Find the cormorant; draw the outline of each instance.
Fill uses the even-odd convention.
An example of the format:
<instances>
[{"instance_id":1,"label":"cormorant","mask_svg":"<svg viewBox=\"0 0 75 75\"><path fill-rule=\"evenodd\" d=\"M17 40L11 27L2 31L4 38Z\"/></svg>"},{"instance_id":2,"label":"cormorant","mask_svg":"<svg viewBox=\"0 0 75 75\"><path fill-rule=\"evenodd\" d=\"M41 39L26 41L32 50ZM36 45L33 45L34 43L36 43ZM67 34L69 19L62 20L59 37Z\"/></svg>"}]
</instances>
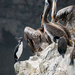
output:
<instances>
[{"instance_id":1,"label":"cormorant","mask_svg":"<svg viewBox=\"0 0 75 75\"><path fill-rule=\"evenodd\" d=\"M22 37L20 37L18 43L18 44L15 48L14 52L14 56L15 64L21 56L21 55L23 51L23 41Z\"/></svg>"}]
</instances>

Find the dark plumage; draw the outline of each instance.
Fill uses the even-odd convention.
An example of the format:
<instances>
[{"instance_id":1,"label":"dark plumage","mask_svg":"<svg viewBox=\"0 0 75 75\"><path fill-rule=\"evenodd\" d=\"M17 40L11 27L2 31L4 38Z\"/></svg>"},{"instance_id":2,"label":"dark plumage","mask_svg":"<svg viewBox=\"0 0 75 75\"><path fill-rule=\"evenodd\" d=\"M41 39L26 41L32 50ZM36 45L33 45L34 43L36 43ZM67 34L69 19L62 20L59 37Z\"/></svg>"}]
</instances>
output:
<instances>
[{"instance_id":1,"label":"dark plumage","mask_svg":"<svg viewBox=\"0 0 75 75\"><path fill-rule=\"evenodd\" d=\"M23 50L23 46L22 37L20 37L18 43L19 44L15 47L14 52L14 56L15 64L21 56Z\"/></svg>"},{"instance_id":2,"label":"dark plumage","mask_svg":"<svg viewBox=\"0 0 75 75\"><path fill-rule=\"evenodd\" d=\"M71 35L68 28L65 26L59 23L55 22L55 19L54 19L56 15L55 12L56 14L56 4L57 0L53 0L52 11L52 16L51 14L52 18L51 22L55 24L60 26L65 32L67 35L69 40L67 40L67 44L70 46L72 46L72 42L69 42L70 39L71 41ZM62 12L61 11L61 13L62 13Z\"/></svg>"},{"instance_id":3,"label":"dark plumage","mask_svg":"<svg viewBox=\"0 0 75 75\"><path fill-rule=\"evenodd\" d=\"M70 38L69 40L70 35L68 33L65 29L65 28L55 23L51 22L50 23L47 17L48 17L48 14L51 8L52 2L51 0L46 0L45 5L44 11L43 14L43 21L42 19L43 23L45 32L48 34L52 41L53 41L54 36L55 37L59 37L59 38L63 36L66 38L68 44L69 46L70 40L69 42ZM68 34L68 35L67 36L67 34Z\"/></svg>"},{"instance_id":4,"label":"dark plumage","mask_svg":"<svg viewBox=\"0 0 75 75\"><path fill-rule=\"evenodd\" d=\"M70 65L72 65L74 64L75 54L75 41L74 43L74 47L70 55L70 60L71 58Z\"/></svg>"},{"instance_id":5,"label":"dark plumage","mask_svg":"<svg viewBox=\"0 0 75 75\"><path fill-rule=\"evenodd\" d=\"M14 52L14 56L15 64L18 60L18 57L16 55L17 52L19 47L19 43L15 48Z\"/></svg>"},{"instance_id":6,"label":"dark plumage","mask_svg":"<svg viewBox=\"0 0 75 75\"><path fill-rule=\"evenodd\" d=\"M52 18L52 21L59 22L57 21L61 22L59 21L64 22L64 26L66 26L69 30L71 34L73 34L75 29L75 5L71 5L63 8L64 9L60 9L57 13L56 10L56 6L57 0L51 0L53 1L52 12L52 16L51 14Z\"/></svg>"},{"instance_id":7,"label":"dark plumage","mask_svg":"<svg viewBox=\"0 0 75 75\"><path fill-rule=\"evenodd\" d=\"M58 50L59 54L61 54L64 59L64 54L66 53L67 47L67 42L65 38L66 37L60 37L60 39L58 41Z\"/></svg>"},{"instance_id":8,"label":"dark plumage","mask_svg":"<svg viewBox=\"0 0 75 75\"><path fill-rule=\"evenodd\" d=\"M75 11L75 5L70 5L72 6L68 6L62 9L57 12L56 16L55 20L56 18L56 21L60 20L64 21L68 20L68 18L73 11L74 9Z\"/></svg>"},{"instance_id":9,"label":"dark plumage","mask_svg":"<svg viewBox=\"0 0 75 75\"><path fill-rule=\"evenodd\" d=\"M66 33L69 40L67 40L67 45L72 46L72 42L69 42L70 39L71 41L71 35L68 28L65 26L64 26L61 24L54 21L52 21L53 23L60 26L65 32ZM58 37L57 39L59 39Z\"/></svg>"}]
</instances>

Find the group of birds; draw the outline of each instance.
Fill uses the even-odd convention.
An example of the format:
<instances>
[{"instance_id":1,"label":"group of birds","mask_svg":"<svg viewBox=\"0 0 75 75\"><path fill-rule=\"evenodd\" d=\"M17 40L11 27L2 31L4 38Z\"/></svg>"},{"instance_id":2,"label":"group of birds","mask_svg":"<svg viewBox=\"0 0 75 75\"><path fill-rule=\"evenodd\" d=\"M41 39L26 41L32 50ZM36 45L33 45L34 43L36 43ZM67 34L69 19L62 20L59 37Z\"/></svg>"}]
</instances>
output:
<instances>
[{"instance_id":1,"label":"group of birds","mask_svg":"<svg viewBox=\"0 0 75 75\"><path fill-rule=\"evenodd\" d=\"M45 0L45 3L44 10L41 15L41 25L42 27L36 30L33 30L35 29L29 27L25 27L24 32L24 37L26 41L31 49L33 53L34 54L35 54L35 50L37 50L37 55L39 55L39 54L38 52L43 50L46 46L47 44L47 46L52 43L54 43L53 47L55 48L56 43L58 43L58 50L59 54L61 54L64 59L64 54L66 53L67 49L67 45L70 46L72 46L72 42L71 35L68 28L66 26L67 21L70 17L70 15L71 15L74 10L75 12L75 5L71 5L62 9L57 12L56 11L56 6L57 0ZM23 46L22 37L20 37L18 45L15 47L14 58L15 58L15 62L19 59L21 55L23 50ZM74 49L73 49L71 54L70 55L71 60L70 64L73 64L74 63L75 53L75 46L74 44ZM48 15L51 9L52 7L51 19L52 17L51 23L48 19ZM64 21L64 25L63 25L57 22L61 20ZM42 46L43 44L43 48Z\"/></svg>"}]
</instances>

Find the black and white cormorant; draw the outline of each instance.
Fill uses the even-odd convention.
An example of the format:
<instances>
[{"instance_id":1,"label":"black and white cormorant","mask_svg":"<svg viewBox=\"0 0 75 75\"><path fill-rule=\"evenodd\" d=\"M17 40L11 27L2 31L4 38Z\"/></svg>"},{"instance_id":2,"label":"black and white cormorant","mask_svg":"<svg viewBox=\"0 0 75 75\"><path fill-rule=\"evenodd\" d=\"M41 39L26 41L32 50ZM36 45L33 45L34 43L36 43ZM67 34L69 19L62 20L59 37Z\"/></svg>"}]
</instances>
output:
<instances>
[{"instance_id":1,"label":"black and white cormorant","mask_svg":"<svg viewBox=\"0 0 75 75\"><path fill-rule=\"evenodd\" d=\"M20 37L18 43L18 44L15 48L14 52L14 56L15 64L21 56L21 55L23 51L23 41L22 37Z\"/></svg>"}]
</instances>

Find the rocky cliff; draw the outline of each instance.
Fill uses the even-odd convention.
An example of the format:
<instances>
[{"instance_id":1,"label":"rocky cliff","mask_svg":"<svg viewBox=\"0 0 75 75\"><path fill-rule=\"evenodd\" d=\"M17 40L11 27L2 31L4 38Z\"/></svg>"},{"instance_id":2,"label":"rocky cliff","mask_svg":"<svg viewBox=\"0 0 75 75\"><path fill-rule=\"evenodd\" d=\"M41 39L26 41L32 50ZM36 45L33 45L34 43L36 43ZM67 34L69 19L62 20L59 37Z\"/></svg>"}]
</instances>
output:
<instances>
[{"instance_id":1,"label":"rocky cliff","mask_svg":"<svg viewBox=\"0 0 75 75\"><path fill-rule=\"evenodd\" d=\"M67 51L64 58L62 58L61 54L60 56L57 50L57 46L55 49L52 49L53 43L47 47L41 52L40 51L40 56L35 55L33 56L29 56L31 57L27 60L19 62L21 63L18 62L14 64L15 71L17 75L75 75L75 70L74 72L75 68L75 62L74 65L69 65L70 63L70 54L73 48L73 45L72 47L68 47L67 50Z\"/></svg>"}]
</instances>

